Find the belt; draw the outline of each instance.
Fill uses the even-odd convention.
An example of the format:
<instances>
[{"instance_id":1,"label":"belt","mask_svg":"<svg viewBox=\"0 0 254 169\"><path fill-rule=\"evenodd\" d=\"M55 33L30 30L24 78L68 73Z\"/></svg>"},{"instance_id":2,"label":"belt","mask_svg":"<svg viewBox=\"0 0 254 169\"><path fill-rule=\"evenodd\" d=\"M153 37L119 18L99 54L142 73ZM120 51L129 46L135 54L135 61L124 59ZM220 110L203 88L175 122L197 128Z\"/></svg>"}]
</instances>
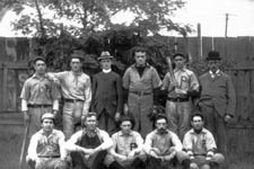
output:
<instances>
[{"instance_id":1,"label":"belt","mask_svg":"<svg viewBox=\"0 0 254 169\"><path fill-rule=\"evenodd\" d=\"M78 102L84 102L84 100L78 99L64 99L64 102L69 102L73 103Z\"/></svg>"},{"instance_id":2,"label":"belt","mask_svg":"<svg viewBox=\"0 0 254 169\"><path fill-rule=\"evenodd\" d=\"M189 98L179 98L181 97L173 98L169 98L168 96L167 100L174 102L185 102L189 101Z\"/></svg>"},{"instance_id":3,"label":"belt","mask_svg":"<svg viewBox=\"0 0 254 169\"><path fill-rule=\"evenodd\" d=\"M137 91L128 91L131 93L135 94L139 96L147 95L151 95L152 93L151 92Z\"/></svg>"},{"instance_id":4,"label":"belt","mask_svg":"<svg viewBox=\"0 0 254 169\"><path fill-rule=\"evenodd\" d=\"M52 107L52 105L47 105L41 104L43 105L33 104L28 104L28 107L31 108L45 108Z\"/></svg>"},{"instance_id":5,"label":"belt","mask_svg":"<svg viewBox=\"0 0 254 169\"><path fill-rule=\"evenodd\" d=\"M51 155L53 156L47 155L40 155L37 157L42 158L59 158L61 156L59 155Z\"/></svg>"}]
</instances>

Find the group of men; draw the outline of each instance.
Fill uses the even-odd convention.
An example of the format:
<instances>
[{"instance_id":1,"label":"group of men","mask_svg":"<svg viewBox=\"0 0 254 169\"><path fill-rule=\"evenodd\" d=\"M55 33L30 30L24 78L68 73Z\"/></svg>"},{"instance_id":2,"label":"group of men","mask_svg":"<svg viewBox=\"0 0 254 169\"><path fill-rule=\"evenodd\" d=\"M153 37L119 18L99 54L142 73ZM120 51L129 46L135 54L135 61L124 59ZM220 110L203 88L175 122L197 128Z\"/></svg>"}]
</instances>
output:
<instances>
[{"instance_id":1,"label":"group of men","mask_svg":"<svg viewBox=\"0 0 254 169\"><path fill-rule=\"evenodd\" d=\"M46 72L46 64L44 58L39 57L34 60L35 74L25 82L21 95L21 107L26 121L30 120L30 130L33 135L28 150L27 160L32 167L39 168L68 168L70 162L72 169L89 168L94 169L106 167L110 169L123 168L163 168L168 169L180 163L184 168L201 169L206 169L216 165L224 160L223 156L217 152L216 142L220 152L226 155L226 124L234 116L235 92L231 78L219 69L221 59L218 52L214 51L209 52L207 58L209 71L197 79L194 72L186 68L187 57L179 52L168 59L169 70L162 82L155 68L147 63L147 49L139 46L134 48L132 53L135 63L128 68L122 78L110 68L114 60L109 52L102 52L98 59L101 65L102 71L92 77L92 82L89 76L82 72L82 59L77 55L72 55L70 64L71 70L57 73ZM165 114L157 114L155 118L155 129L150 118L154 108L154 103L158 98L159 93L167 94L166 109ZM59 100L61 96L64 103L62 115L63 123L63 132L53 129L56 115L59 110ZM192 113L193 107L197 107L200 113ZM78 125L82 125L82 129L77 131ZM175 67L172 69L171 58ZM121 124L118 132L117 124Z\"/></svg>"}]
</instances>

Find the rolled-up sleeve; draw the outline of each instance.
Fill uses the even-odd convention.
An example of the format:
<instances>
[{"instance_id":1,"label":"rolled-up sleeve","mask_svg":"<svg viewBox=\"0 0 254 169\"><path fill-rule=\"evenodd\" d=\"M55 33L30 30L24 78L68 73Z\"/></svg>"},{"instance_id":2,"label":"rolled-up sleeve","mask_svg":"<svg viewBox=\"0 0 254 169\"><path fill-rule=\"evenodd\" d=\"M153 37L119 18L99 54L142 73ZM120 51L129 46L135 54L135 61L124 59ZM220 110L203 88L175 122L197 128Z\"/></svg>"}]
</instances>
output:
<instances>
[{"instance_id":1,"label":"rolled-up sleeve","mask_svg":"<svg viewBox=\"0 0 254 169\"><path fill-rule=\"evenodd\" d=\"M88 77L86 85L84 89L84 93L85 97L84 95L85 99L83 109L83 115L86 115L88 113L92 98L92 93L91 82L90 77Z\"/></svg>"},{"instance_id":2,"label":"rolled-up sleeve","mask_svg":"<svg viewBox=\"0 0 254 169\"><path fill-rule=\"evenodd\" d=\"M122 84L123 88L128 90L130 85L130 68L128 68L125 72L122 80Z\"/></svg>"},{"instance_id":3,"label":"rolled-up sleeve","mask_svg":"<svg viewBox=\"0 0 254 169\"><path fill-rule=\"evenodd\" d=\"M102 150L105 150L109 149L113 146L113 142L111 138L110 138L108 133L104 131L100 130L99 129L99 133L103 142L102 143L100 146Z\"/></svg>"}]
</instances>

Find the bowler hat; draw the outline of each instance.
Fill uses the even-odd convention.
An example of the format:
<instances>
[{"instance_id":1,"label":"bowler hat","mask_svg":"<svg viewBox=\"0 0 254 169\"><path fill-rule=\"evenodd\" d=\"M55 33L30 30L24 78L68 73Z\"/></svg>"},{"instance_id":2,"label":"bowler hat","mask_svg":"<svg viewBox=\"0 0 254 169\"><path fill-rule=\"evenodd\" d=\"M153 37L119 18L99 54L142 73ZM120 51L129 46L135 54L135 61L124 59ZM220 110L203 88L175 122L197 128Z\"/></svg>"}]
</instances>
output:
<instances>
[{"instance_id":1,"label":"bowler hat","mask_svg":"<svg viewBox=\"0 0 254 169\"><path fill-rule=\"evenodd\" d=\"M44 114L43 114L41 118L41 122L43 122L44 119L52 119L54 122L55 118L54 114L50 113L46 113Z\"/></svg>"},{"instance_id":2,"label":"bowler hat","mask_svg":"<svg viewBox=\"0 0 254 169\"><path fill-rule=\"evenodd\" d=\"M113 55L112 57L108 51L103 51L98 59L100 61L106 59L113 59Z\"/></svg>"},{"instance_id":3,"label":"bowler hat","mask_svg":"<svg viewBox=\"0 0 254 169\"><path fill-rule=\"evenodd\" d=\"M211 51L208 53L208 57L206 59L207 61L212 60L216 60L214 61L219 60L217 61L221 60L221 58L219 52L215 51Z\"/></svg>"}]
</instances>

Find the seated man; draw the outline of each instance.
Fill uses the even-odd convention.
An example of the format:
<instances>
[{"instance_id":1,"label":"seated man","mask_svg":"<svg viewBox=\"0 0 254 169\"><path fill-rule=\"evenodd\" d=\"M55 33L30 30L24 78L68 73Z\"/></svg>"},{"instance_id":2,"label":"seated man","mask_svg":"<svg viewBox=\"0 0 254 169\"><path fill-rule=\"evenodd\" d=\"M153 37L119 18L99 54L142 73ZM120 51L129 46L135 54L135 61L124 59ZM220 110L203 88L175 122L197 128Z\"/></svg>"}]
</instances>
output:
<instances>
[{"instance_id":1,"label":"seated man","mask_svg":"<svg viewBox=\"0 0 254 169\"><path fill-rule=\"evenodd\" d=\"M136 169L144 169L145 167L145 154L143 150L143 145L144 141L141 136L138 132L132 130L135 122L133 118L129 116L122 116L120 120L120 127L122 129L118 132L112 135L113 145L114 146L110 149L110 153L107 157L107 161L108 160L112 163L109 165L109 169L125 169L129 168Z\"/></svg>"},{"instance_id":2,"label":"seated man","mask_svg":"<svg viewBox=\"0 0 254 169\"><path fill-rule=\"evenodd\" d=\"M52 169L64 169L68 168L67 162L64 161L65 157L63 151L63 146L65 138L63 133L61 131L53 129L54 127L54 121L55 123L54 115L50 113L46 113L42 116L41 121L41 123L42 129L35 133L31 138L31 140L28 149L28 154L26 158L26 160L29 166L34 169L45 169L43 168Z\"/></svg>"},{"instance_id":3,"label":"seated man","mask_svg":"<svg viewBox=\"0 0 254 169\"><path fill-rule=\"evenodd\" d=\"M179 163L183 165L183 169L188 168L189 164L188 155L184 152L182 150L183 147L181 142L176 134L167 129L167 126L168 122L167 117L163 114L158 114L155 120L155 123L156 129L154 130L146 136L145 144L144 145L144 149L148 156L148 161L147 168L150 169L168 169L172 168L173 164L175 164L175 163L177 159Z\"/></svg>"},{"instance_id":4,"label":"seated man","mask_svg":"<svg viewBox=\"0 0 254 169\"><path fill-rule=\"evenodd\" d=\"M204 125L204 118L202 114L194 114L191 119L191 124L193 128L185 134L183 142L183 146L189 156L189 157L191 161L190 168L193 169L210 169L211 165L215 166L214 167L219 165L220 164L224 161L224 157L222 154L216 153L215 154L217 147L214 138L210 131L209 131L203 127Z\"/></svg>"},{"instance_id":5,"label":"seated man","mask_svg":"<svg viewBox=\"0 0 254 169\"><path fill-rule=\"evenodd\" d=\"M96 114L97 113L91 112L89 113L88 113L84 120L84 123L85 127L81 130L72 135L70 139L67 142L65 146L65 150L70 153L70 155L72 159L72 163L73 169L103 169L104 165L104 159L107 153L107 151L113 144L111 139L106 131L102 130L100 130L97 126L98 124Z\"/></svg>"}]
</instances>

